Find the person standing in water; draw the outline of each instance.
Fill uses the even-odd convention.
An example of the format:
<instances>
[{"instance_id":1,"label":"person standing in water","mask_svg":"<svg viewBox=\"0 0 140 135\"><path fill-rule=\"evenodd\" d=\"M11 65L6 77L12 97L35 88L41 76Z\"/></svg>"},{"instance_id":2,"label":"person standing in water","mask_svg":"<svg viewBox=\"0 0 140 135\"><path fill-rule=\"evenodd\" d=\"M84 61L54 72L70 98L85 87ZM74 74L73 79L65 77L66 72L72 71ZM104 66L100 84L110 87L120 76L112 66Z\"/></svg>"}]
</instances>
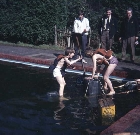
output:
<instances>
[{"instance_id":1,"label":"person standing in water","mask_svg":"<svg viewBox=\"0 0 140 135\"><path fill-rule=\"evenodd\" d=\"M104 64L105 66L103 70L104 87L104 90L107 91L109 87L110 92L106 95L114 95L115 93L114 88L113 88L111 80L109 78L110 74L113 72L116 67L118 63L118 61L116 57L112 55L113 51L109 50L107 51L104 49L97 49L96 51L88 50L86 50L86 55L92 57L93 65L93 67L92 76L87 79L92 79L97 77L99 76L99 72L96 76L95 72L97 71L97 64Z\"/></svg>"},{"instance_id":2,"label":"person standing in water","mask_svg":"<svg viewBox=\"0 0 140 135\"><path fill-rule=\"evenodd\" d=\"M75 60L70 61L74 55L75 54L75 50L71 48L67 48L65 51L65 55L61 54L57 56L57 57L54 61L53 67L50 66L50 68L52 68L51 70L53 71L53 75L56 79L59 84L59 95L62 99L63 98L64 90L64 88L66 84L64 77L65 75L65 70L67 67L68 66L69 66L75 63L80 60L81 60L81 57L79 56L80 57Z\"/></svg>"}]
</instances>

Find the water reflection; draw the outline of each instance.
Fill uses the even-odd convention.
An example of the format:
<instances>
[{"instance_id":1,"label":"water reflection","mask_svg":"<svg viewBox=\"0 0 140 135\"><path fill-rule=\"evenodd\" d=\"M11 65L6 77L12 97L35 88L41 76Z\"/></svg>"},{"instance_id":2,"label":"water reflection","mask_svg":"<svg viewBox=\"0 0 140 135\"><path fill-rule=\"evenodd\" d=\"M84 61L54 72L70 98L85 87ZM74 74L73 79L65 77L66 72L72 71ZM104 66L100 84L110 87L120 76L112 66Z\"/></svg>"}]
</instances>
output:
<instances>
[{"instance_id":1,"label":"water reflection","mask_svg":"<svg viewBox=\"0 0 140 135\"><path fill-rule=\"evenodd\" d=\"M17 135L23 134L38 135L47 135L45 134L54 135L63 135L61 134L72 135L70 134L77 135L98 134L106 128L113 122L120 118L137 105L140 104L140 93L116 94L112 100L113 100L115 107L115 118L110 119L110 112L105 110L105 114L109 117L109 119L106 119L106 123L103 123L103 119L101 111L102 109L98 102L101 97L97 96L98 95L85 97L85 94L83 90L83 86L79 84L76 84L76 78L75 74L67 74L66 79L67 83L65 91L65 96L70 97L69 100L60 100L57 96L54 100L54 97L48 99L47 92L57 91L59 87L55 82L56 82L51 76L48 72L41 72L40 70L18 69L13 67L3 66L1 64L0 71L0 79L1 83L0 88L0 110L1 108L0 117L0 133L8 135L11 134ZM112 84L117 86L116 81Z\"/></svg>"},{"instance_id":2,"label":"water reflection","mask_svg":"<svg viewBox=\"0 0 140 135\"><path fill-rule=\"evenodd\" d=\"M61 120L61 115L60 114L62 110L63 110L65 106L63 102L63 99L60 98L59 101L59 103L55 111L54 112L54 119L57 120ZM59 124L58 122L57 124Z\"/></svg>"},{"instance_id":3,"label":"water reflection","mask_svg":"<svg viewBox=\"0 0 140 135\"><path fill-rule=\"evenodd\" d=\"M65 126L65 128L70 128L70 129L78 131L79 134L83 133L87 134L90 133L95 134L101 131L101 129L104 129L104 127L101 127L101 121L99 119L99 110L97 106L95 107L94 107L89 103L88 98L89 97L82 97L84 98L76 99L71 99L68 101L66 101L60 100L56 110L54 112L54 119L56 120L56 124L63 126ZM91 96L90 99L91 101Z\"/></svg>"}]
</instances>

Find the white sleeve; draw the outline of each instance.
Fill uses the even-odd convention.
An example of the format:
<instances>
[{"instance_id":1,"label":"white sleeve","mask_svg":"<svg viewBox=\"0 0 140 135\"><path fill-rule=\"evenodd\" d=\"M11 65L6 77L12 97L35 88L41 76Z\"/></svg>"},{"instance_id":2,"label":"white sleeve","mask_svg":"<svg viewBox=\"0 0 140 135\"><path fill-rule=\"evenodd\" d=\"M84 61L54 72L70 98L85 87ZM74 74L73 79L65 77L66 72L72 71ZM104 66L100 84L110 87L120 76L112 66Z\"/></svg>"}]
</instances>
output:
<instances>
[{"instance_id":1,"label":"white sleeve","mask_svg":"<svg viewBox=\"0 0 140 135\"><path fill-rule=\"evenodd\" d=\"M73 31L76 33L78 33L78 24L76 19L74 22L74 26Z\"/></svg>"},{"instance_id":2,"label":"white sleeve","mask_svg":"<svg viewBox=\"0 0 140 135\"><path fill-rule=\"evenodd\" d=\"M89 21L86 17L86 31L89 31L90 30Z\"/></svg>"}]
</instances>

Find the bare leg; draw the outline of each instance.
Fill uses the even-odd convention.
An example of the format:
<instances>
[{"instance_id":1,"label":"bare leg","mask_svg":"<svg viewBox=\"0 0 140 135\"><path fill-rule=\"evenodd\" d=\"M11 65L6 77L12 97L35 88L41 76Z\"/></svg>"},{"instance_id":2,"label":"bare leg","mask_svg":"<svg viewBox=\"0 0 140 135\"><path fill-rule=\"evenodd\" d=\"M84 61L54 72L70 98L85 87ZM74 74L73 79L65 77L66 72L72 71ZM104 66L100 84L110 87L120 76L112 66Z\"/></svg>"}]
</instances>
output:
<instances>
[{"instance_id":1,"label":"bare leg","mask_svg":"<svg viewBox=\"0 0 140 135\"><path fill-rule=\"evenodd\" d=\"M114 89L113 88L112 84L109 78L110 75L114 70L117 65L115 64L111 64L107 67L107 71L106 69L104 76L105 85L107 84L110 90L110 93L115 93ZM105 86L105 87L106 87L107 86Z\"/></svg>"},{"instance_id":2,"label":"bare leg","mask_svg":"<svg viewBox=\"0 0 140 135\"><path fill-rule=\"evenodd\" d=\"M103 77L104 76L106 71L108 67L109 66L105 66L102 72ZM107 84L104 80L104 90L108 90Z\"/></svg>"},{"instance_id":3,"label":"bare leg","mask_svg":"<svg viewBox=\"0 0 140 135\"><path fill-rule=\"evenodd\" d=\"M59 96L63 96L64 88L66 84L64 79L65 78L61 76L57 76L56 79L60 86L59 91Z\"/></svg>"},{"instance_id":4,"label":"bare leg","mask_svg":"<svg viewBox=\"0 0 140 135\"><path fill-rule=\"evenodd\" d=\"M108 83L104 82L104 90L108 90L107 84Z\"/></svg>"}]
</instances>

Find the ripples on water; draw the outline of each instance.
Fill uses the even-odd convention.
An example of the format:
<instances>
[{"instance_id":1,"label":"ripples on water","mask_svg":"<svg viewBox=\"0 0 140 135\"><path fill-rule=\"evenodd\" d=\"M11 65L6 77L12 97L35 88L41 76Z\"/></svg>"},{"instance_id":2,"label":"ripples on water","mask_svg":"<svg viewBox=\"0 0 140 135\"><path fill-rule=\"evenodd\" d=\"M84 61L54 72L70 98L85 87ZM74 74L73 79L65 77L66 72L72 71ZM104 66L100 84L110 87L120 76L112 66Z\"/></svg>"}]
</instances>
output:
<instances>
[{"instance_id":1,"label":"ripples on water","mask_svg":"<svg viewBox=\"0 0 140 135\"><path fill-rule=\"evenodd\" d=\"M53 98L47 96L47 92L56 91L58 90L58 85L55 79L53 79L51 74L46 72L45 70L38 69L34 70L30 68L24 68L20 66L16 67L11 65L9 66L4 65L0 65L0 78L1 82L0 89L0 135L71 135L71 134L75 135L79 135L98 134L107 127L101 123L101 117L99 111L97 99L95 98L92 99L84 97L84 93L81 85L77 85L76 80L77 76L70 74L66 75L66 80L67 84L65 90L65 96L70 99L67 101L61 100L57 97ZM121 103L121 101L116 99L117 103L118 111L116 116L119 118L123 113L118 110L122 108L127 104L126 103ZM130 108L134 108L137 104L133 102L130 106L127 105L127 112ZM125 115L126 111L123 112Z\"/></svg>"}]
</instances>

